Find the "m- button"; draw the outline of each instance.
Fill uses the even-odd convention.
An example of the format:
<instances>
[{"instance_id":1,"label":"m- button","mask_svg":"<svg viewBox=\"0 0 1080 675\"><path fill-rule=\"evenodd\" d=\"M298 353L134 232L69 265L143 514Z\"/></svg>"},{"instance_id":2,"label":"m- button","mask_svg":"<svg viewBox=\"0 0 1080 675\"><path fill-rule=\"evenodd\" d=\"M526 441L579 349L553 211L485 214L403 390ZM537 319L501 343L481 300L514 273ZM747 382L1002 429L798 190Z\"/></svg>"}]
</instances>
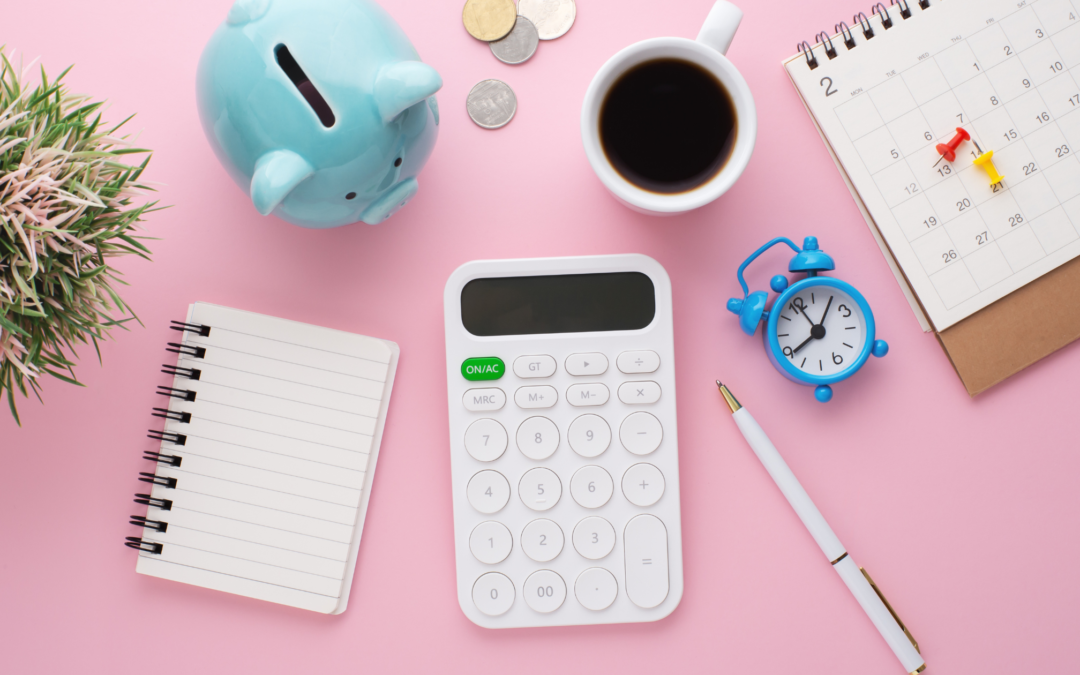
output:
<instances>
[{"instance_id":1,"label":"m- button","mask_svg":"<svg viewBox=\"0 0 1080 675\"><path fill-rule=\"evenodd\" d=\"M618 392L620 401L627 404L649 404L657 402L661 395L661 390L660 385L652 381L642 381L638 382L627 382L620 385Z\"/></svg>"},{"instance_id":2,"label":"m- button","mask_svg":"<svg viewBox=\"0 0 1080 675\"><path fill-rule=\"evenodd\" d=\"M468 410L473 412L492 411L501 409L506 404L506 395L501 389L495 388L485 388L483 389L472 389L467 391L463 398L464 407Z\"/></svg>"}]
</instances>

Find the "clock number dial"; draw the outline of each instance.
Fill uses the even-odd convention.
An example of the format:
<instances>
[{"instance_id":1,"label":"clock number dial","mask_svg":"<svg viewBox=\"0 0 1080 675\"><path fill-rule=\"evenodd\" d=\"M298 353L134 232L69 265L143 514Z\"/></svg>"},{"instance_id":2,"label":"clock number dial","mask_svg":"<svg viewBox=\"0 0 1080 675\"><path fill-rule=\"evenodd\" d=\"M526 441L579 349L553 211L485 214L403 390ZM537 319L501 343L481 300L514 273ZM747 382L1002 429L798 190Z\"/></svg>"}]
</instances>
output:
<instances>
[{"instance_id":1,"label":"clock number dial","mask_svg":"<svg viewBox=\"0 0 1080 675\"><path fill-rule=\"evenodd\" d=\"M791 321L791 314L800 314L806 318L808 325L801 323L786 323L778 327L776 338L783 356L796 368L809 375L830 376L839 374L851 367L863 350L866 340L866 322L859 304L845 291L826 286L809 286L798 293L784 305L781 317ZM822 297L823 305L816 304L817 295Z\"/></svg>"}]
</instances>

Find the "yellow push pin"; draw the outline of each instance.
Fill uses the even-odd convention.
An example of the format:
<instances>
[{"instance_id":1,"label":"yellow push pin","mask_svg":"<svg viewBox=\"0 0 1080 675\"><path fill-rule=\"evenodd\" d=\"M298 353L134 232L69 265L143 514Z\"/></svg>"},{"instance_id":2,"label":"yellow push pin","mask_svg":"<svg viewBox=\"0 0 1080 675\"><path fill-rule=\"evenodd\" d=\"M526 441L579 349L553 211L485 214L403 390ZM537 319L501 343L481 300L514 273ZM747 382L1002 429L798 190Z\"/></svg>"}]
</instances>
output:
<instances>
[{"instance_id":1,"label":"yellow push pin","mask_svg":"<svg viewBox=\"0 0 1080 675\"><path fill-rule=\"evenodd\" d=\"M974 164L983 168L989 176L991 186L996 185L1002 182L1004 178L997 170L993 162L993 151L991 150L984 153L981 149L976 141L973 141L979 154L977 158L973 160Z\"/></svg>"}]
</instances>

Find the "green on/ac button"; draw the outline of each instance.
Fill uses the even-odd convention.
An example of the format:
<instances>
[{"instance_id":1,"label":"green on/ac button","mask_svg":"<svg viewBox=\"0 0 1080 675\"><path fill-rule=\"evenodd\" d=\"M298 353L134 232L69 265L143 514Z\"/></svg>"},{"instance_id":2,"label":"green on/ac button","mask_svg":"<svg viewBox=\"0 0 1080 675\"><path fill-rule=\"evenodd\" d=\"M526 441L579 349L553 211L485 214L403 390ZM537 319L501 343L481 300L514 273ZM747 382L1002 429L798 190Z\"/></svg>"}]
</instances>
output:
<instances>
[{"instance_id":1,"label":"green on/ac button","mask_svg":"<svg viewBox=\"0 0 1080 675\"><path fill-rule=\"evenodd\" d=\"M461 371L464 378L471 381L498 380L505 374L505 365L501 358L495 357L468 358L462 363Z\"/></svg>"}]
</instances>

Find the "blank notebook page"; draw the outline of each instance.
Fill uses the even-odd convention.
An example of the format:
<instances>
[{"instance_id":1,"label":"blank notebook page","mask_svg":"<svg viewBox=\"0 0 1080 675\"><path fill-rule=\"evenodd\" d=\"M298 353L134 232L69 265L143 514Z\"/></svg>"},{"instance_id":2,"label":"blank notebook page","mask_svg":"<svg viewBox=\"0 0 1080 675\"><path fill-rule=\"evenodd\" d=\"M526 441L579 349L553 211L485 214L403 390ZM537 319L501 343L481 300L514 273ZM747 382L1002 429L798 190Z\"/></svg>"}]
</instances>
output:
<instances>
[{"instance_id":1,"label":"blank notebook page","mask_svg":"<svg viewBox=\"0 0 1080 675\"><path fill-rule=\"evenodd\" d=\"M157 465L158 480L175 479L175 487L154 484L152 497L172 501L168 511L150 506L147 518L168 523L165 533L146 527L142 540L163 545L159 554L140 551L137 572L325 613L341 613L347 601L374 465L397 358L397 346L390 342L197 302L191 309L187 322L210 327L209 335L185 332L183 351L206 349L201 358L182 353L177 366L200 371L197 381L177 375L173 388L193 392L195 401L170 398L170 411L190 414L190 421L167 420L165 433L182 435L182 445L163 440L160 453L181 458L181 466Z\"/></svg>"}]
</instances>

